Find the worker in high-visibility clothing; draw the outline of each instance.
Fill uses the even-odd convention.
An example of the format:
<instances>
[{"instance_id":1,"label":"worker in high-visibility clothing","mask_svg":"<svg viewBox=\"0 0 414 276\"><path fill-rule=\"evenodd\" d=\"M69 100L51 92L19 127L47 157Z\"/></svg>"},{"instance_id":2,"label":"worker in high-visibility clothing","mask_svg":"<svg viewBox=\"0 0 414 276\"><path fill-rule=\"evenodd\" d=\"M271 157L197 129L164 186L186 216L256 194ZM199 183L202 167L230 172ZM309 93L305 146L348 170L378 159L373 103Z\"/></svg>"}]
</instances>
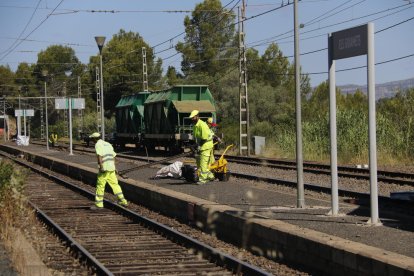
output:
<instances>
[{"instance_id":1,"label":"worker in high-visibility clothing","mask_svg":"<svg viewBox=\"0 0 414 276\"><path fill-rule=\"evenodd\" d=\"M210 130L211 139L213 140L213 147L211 151L211 156L209 160L209 165L213 164L215 161L214 152L216 142L217 143L221 143L221 141L219 137L215 134L214 128L218 125L214 123L212 117L209 117L206 122Z\"/></svg>"},{"instance_id":2,"label":"worker in high-visibility clothing","mask_svg":"<svg viewBox=\"0 0 414 276\"><path fill-rule=\"evenodd\" d=\"M101 139L99 133L95 132L88 137L95 143L95 151L96 151L99 170L97 177L96 187L95 204L91 209L96 210L103 208L104 196L105 188L107 181L113 191L114 195L116 195L118 199L118 204L125 206L129 205L124 196L116 175L115 157L116 155L111 144Z\"/></svg>"},{"instance_id":3,"label":"worker in high-visibility clothing","mask_svg":"<svg viewBox=\"0 0 414 276\"><path fill-rule=\"evenodd\" d=\"M196 184L204 184L215 179L214 174L209 170L209 166L211 157L211 153L213 149L213 141L212 137L211 132L208 126L204 121L199 118L199 110L193 110L190 115L193 123L193 134L196 141L197 147L197 151L199 151L199 155L197 159L197 166L199 170L199 180Z\"/></svg>"},{"instance_id":4,"label":"worker in high-visibility clothing","mask_svg":"<svg viewBox=\"0 0 414 276\"><path fill-rule=\"evenodd\" d=\"M56 144L57 146L58 137L56 133L52 132L50 135L49 139L49 143L53 148Z\"/></svg>"}]
</instances>

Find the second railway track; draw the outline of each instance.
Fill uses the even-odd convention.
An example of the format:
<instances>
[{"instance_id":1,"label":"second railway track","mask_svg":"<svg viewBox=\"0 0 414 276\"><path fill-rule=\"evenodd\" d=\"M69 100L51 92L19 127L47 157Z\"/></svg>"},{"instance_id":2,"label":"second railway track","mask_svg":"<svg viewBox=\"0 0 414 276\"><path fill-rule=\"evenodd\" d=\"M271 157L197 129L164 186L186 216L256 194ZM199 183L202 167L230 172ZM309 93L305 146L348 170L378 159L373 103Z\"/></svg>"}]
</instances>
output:
<instances>
[{"instance_id":1,"label":"second railway track","mask_svg":"<svg viewBox=\"0 0 414 276\"><path fill-rule=\"evenodd\" d=\"M81 263L87 263L91 270L87 274L108 275L215 275L231 275L240 273L244 275L272 275L263 270L217 250L177 231L115 204L105 199L105 209L97 211L89 210L93 202L94 194L55 176L39 171L25 162L17 161L22 165L28 166L31 170L28 182L25 189L31 204L42 221L51 227L72 250L74 256L80 259ZM62 261L62 266L72 266L72 262ZM55 261L59 261L59 256L54 256Z\"/></svg>"}]
</instances>

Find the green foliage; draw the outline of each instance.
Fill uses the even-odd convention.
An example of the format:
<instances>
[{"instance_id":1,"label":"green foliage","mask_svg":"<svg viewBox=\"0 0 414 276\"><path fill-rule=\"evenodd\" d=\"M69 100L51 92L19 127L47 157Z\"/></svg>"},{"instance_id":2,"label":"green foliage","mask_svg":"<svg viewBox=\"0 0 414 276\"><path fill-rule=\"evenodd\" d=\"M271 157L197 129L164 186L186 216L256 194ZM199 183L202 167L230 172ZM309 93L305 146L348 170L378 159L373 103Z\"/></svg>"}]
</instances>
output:
<instances>
[{"instance_id":1,"label":"green foliage","mask_svg":"<svg viewBox=\"0 0 414 276\"><path fill-rule=\"evenodd\" d=\"M249 49L246 56L248 57L248 76L249 80L259 81L265 84L275 87L284 86L292 76L288 75L289 63L288 59L284 57L282 52L276 44L272 42L268 47L262 57L259 57L257 50L253 49Z\"/></svg>"},{"instance_id":2,"label":"green foliage","mask_svg":"<svg viewBox=\"0 0 414 276\"><path fill-rule=\"evenodd\" d=\"M6 204L7 204L10 199L16 198L23 188L23 183L25 176L25 170L17 170L12 163L8 161L2 160L0 163L0 208ZM4 213L5 210L2 210L0 213Z\"/></svg>"},{"instance_id":3,"label":"green foliage","mask_svg":"<svg viewBox=\"0 0 414 276\"><path fill-rule=\"evenodd\" d=\"M156 90L164 86L161 81L162 69L162 63L161 59L155 60L154 51L144 40L138 33L131 32L127 32L121 29L118 33L114 35L110 41L104 46L102 51L103 67L104 93L105 116L110 117L114 110L116 104L122 96L132 94L143 90L143 65L142 48L146 47L146 56L149 90ZM95 80L96 76L96 68L100 66L100 62L98 57L91 57L89 66L90 78Z\"/></svg>"},{"instance_id":4,"label":"green foliage","mask_svg":"<svg viewBox=\"0 0 414 276\"><path fill-rule=\"evenodd\" d=\"M27 219L27 214L24 210L23 199L22 191L24 187L24 180L26 176L26 171L21 169L16 169L13 164L8 161L3 161L3 159L0 163L0 222L1 220L0 229L0 237L3 238L8 235L6 233L10 226L17 224L19 219L23 218Z\"/></svg>"},{"instance_id":5,"label":"green foliage","mask_svg":"<svg viewBox=\"0 0 414 276\"><path fill-rule=\"evenodd\" d=\"M18 91L17 90L14 85L13 86L14 82L15 75L11 70L9 66L6 66L0 65L0 93L3 95L11 95L14 91Z\"/></svg>"},{"instance_id":6,"label":"green foliage","mask_svg":"<svg viewBox=\"0 0 414 276\"><path fill-rule=\"evenodd\" d=\"M1 190L3 186L4 187L10 184L11 177L13 173L13 167L11 163L7 162L6 162L2 160L0 163L0 188Z\"/></svg>"},{"instance_id":7,"label":"green foliage","mask_svg":"<svg viewBox=\"0 0 414 276\"><path fill-rule=\"evenodd\" d=\"M238 49L233 47L238 43L234 40L235 36L233 23L235 16L232 11L223 9L220 0L205 0L201 3L197 4L190 19L189 15L184 19L184 23L186 35L184 41L177 43L176 50L182 54L182 70L186 76L195 73L202 73L212 77L224 73L232 62L227 59L233 57Z\"/></svg>"},{"instance_id":8,"label":"green foliage","mask_svg":"<svg viewBox=\"0 0 414 276\"><path fill-rule=\"evenodd\" d=\"M67 74L78 76L82 74L84 68L77 57L76 58L75 52L72 48L65 46L57 45L53 45L48 47L45 51L41 51L38 55L38 60L33 72L39 82L43 82L44 80L43 72L47 71L48 79L52 83L56 81L63 82L63 81L68 82Z\"/></svg>"}]
</instances>

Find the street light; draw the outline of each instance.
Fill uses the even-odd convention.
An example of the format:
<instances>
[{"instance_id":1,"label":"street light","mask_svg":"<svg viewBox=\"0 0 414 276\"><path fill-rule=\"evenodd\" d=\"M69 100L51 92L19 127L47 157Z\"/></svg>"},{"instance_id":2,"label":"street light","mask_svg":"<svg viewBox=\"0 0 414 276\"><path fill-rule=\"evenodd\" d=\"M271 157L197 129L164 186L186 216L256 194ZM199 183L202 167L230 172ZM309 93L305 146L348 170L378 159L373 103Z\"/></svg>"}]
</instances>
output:
<instances>
[{"instance_id":1,"label":"street light","mask_svg":"<svg viewBox=\"0 0 414 276\"><path fill-rule=\"evenodd\" d=\"M100 90L101 110L101 137L104 141L105 139L105 131L104 112L104 106L103 87L103 79L102 60L102 49L105 41L105 37L103 36L96 36L95 38L97 45L99 49L100 55Z\"/></svg>"},{"instance_id":2,"label":"street light","mask_svg":"<svg viewBox=\"0 0 414 276\"><path fill-rule=\"evenodd\" d=\"M42 69L42 75L44 78L44 88L45 106L45 113L46 131L46 138L45 136L47 150L49 150L49 143L48 141L49 137L48 130L48 114L47 97L47 85L46 78L48 74L48 70L44 69L43 71Z\"/></svg>"}]
</instances>

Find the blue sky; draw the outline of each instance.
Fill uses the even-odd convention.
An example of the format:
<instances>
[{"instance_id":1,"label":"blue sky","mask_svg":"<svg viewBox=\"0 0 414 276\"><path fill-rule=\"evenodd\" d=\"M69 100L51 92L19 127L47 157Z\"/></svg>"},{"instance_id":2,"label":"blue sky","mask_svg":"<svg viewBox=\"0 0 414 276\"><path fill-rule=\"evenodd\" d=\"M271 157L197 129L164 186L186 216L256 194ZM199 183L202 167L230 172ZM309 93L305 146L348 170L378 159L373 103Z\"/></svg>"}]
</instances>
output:
<instances>
[{"instance_id":1,"label":"blue sky","mask_svg":"<svg viewBox=\"0 0 414 276\"><path fill-rule=\"evenodd\" d=\"M184 31L183 19L191 13L182 11L191 11L199 1L195 0L38 0L1 0L0 8L0 65L8 64L14 71L20 62L37 62L37 53L50 45L61 44L72 47L81 61L87 63L90 56L98 54L98 50L94 39L95 35L104 35L108 40L121 29L137 32L152 46L165 41L169 41L155 48L155 52L159 52L183 40L184 35L171 40L170 39ZM311 83L314 87L327 78L327 51L322 49L327 48L327 34L333 32L374 21L376 31L396 25L375 35L375 62L382 62L414 54L414 1L400 0L302 0L299 4L299 22L306 26L301 30L300 53L316 51L312 54L301 55L300 61L304 71L311 74ZM278 43L285 56L292 56L294 52L293 43L293 4L251 19L245 22L246 38L247 46L256 48L261 54L272 40ZM410 78L414 78L414 56L376 66L376 82L380 83ZM246 16L248 18L280 6L283 0L246 0L247 5ZM336 79L338 85L349 84L366 85L366 69L337 72ZM360 56L355 58L340 60L335 64L338 70L366 65L366 56ZM180 68L180 55L168 58L176 52L172 49L156 55L163 59L164 68L170 65ZM227 3L229 8L237 4L237 0L222 0L223 7ZM8 54L8 49L17 42L19 37L25 40ZM91 11L116 11L114 12L93 12ZM48 17L56 7L58 8ZM285 5L289 0L284 0Z\"/></svg>"}]
</instances>

